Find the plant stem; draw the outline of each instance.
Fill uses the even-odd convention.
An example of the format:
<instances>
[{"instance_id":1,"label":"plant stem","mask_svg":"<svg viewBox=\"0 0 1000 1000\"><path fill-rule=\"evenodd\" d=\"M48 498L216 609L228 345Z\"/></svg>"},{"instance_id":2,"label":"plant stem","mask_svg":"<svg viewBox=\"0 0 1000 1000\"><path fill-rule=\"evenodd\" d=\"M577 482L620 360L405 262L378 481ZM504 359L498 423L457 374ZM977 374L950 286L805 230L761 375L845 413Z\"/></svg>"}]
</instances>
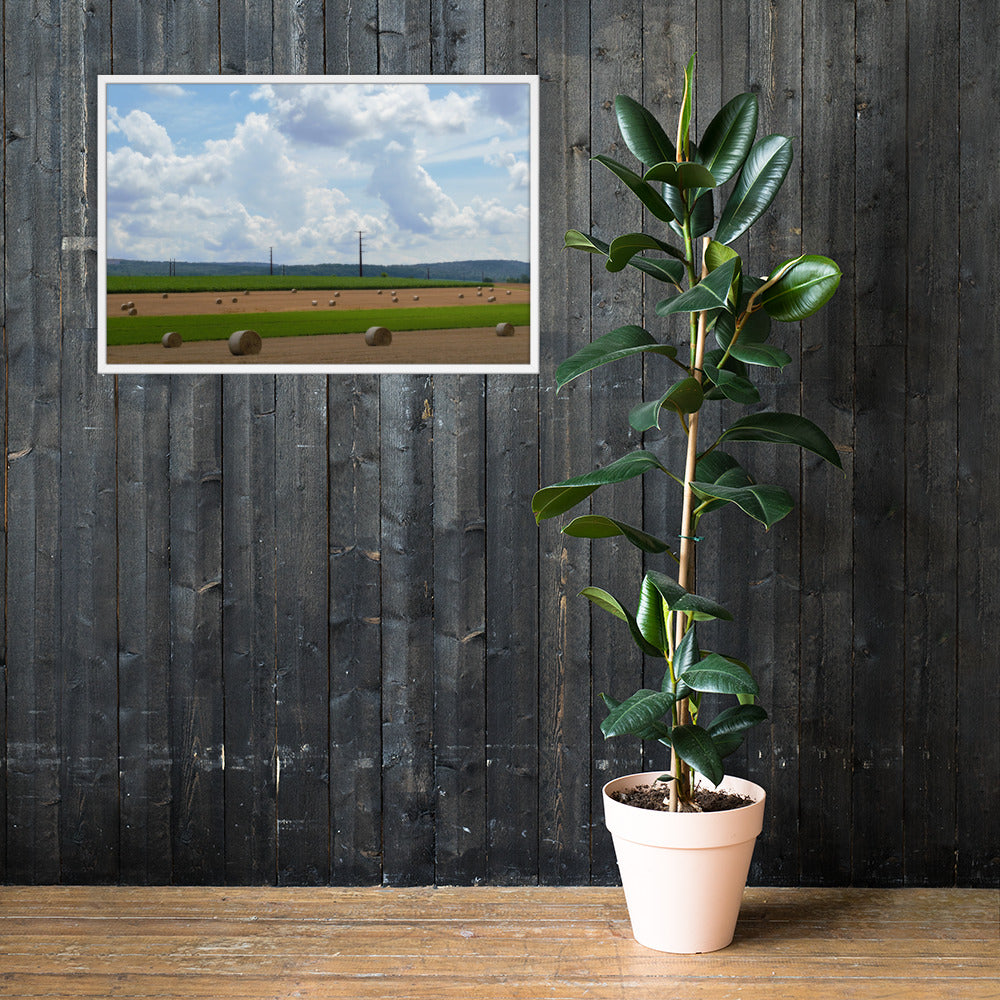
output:
<instances>
[{"instance_id":1,"label":"plant stem","mask_svg":"<svg viewBox=\"0 0 1000 1000\"><path fill-rule=\"evenodd\" d=\"M697 458L697 438L700 410L690 415L688 428L681 530L681 543L679 555L678 584L686 589L692 589L694 585L695 567L695 551L693 535L695 496L690 484L695 478ZM677 811L679 795L688 796L687 766L677 755L676 750L671 751L671 773L675 776L670 786L670 811ZM703 379L703 361L707 331L707 313L701 311L698 315L696 336L691 360L693 375L700 383ZM677 725L685 725L689 720L689 707L686 699L682 699L677 705ZM685 633L686 617L678 613L676 621L675 647L679 645ZM707 267L703 262L702 277L707 273ZM705 239L703 249L707 247L709 240Z\"/></svg>"}]
</instances>

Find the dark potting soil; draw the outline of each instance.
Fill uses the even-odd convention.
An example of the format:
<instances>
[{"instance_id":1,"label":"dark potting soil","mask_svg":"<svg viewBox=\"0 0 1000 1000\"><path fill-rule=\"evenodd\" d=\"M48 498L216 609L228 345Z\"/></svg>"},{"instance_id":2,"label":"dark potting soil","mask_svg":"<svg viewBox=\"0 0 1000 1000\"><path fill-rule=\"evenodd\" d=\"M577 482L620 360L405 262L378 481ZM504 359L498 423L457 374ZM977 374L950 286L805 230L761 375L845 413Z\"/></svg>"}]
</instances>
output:
<instances>
[{"instance_id":1,"label":"dark potting soil","mask_svg":"<svg viewBox=\"0 0 1000 1000\"><path fill-rule=\"evenodd\" d=\"M627 805L657 811L669 811L669 791L666 783L658 783L654 785L644 785L609 793L614 800ZM693 805L682 803L679 812L711 812L728 810L743 807L754 802L751 797L697 787L694 792Z\"/></svg>"}]
</instances>

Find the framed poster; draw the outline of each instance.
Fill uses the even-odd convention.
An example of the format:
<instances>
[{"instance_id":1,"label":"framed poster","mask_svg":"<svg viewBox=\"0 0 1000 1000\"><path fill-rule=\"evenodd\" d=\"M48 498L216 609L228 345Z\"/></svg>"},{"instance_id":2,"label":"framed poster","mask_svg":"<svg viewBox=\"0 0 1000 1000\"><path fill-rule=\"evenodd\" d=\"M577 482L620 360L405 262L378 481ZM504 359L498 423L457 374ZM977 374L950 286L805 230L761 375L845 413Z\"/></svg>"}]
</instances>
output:
<instances>
[{"instance_id":1,"label":"framed poster","mask_svg":"<svg viewBox=\"0 0 1000 1000\"><path fill-rule=\"evenodd\" d=\"M387 373L538 372L538 126L537 76L361 76L343 77L103 76L99 78L98 368L101 373Z\"/></svg>"}]
</instances>

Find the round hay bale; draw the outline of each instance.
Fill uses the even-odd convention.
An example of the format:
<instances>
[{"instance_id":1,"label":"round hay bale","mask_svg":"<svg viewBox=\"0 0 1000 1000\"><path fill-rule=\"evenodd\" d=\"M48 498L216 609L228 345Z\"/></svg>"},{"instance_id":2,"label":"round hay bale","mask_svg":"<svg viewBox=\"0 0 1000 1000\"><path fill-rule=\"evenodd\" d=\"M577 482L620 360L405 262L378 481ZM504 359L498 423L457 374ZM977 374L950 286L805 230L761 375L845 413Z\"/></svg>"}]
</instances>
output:
<instances>
[{"instance_id":1,"label":"round hay bale","mask_svg":"<svg viewBox=\"0 0 1000 1000\"><path fill-rule=\"evenodd\" d=\"M502 322L496 325L496 335L499 337L510 337L515 335L515 329L513 325L507 322Z\"/></svg>"},{"instance_id":2,"label":"round hay bale","mask_svg":"<svg viewBox=\"0 0 1000 1000\"><path fill-rule=\"evenodd\" d=\"M482 297L482 293L483 294L481 290L478 290L476 294L477 294L477 297Z\"/></svg>"},{"instance_id":3,"label":"round hay bale","mask_svg":"<svg viewBox=\"0 0 1000 1000\"><path fill-rule=\"evenodd\" d=\"M413 301L419 301L419 295L414 295L413 297Z\"/></svg>"},{"instance_id":4,"label":"round hay bale","mask_svg":"<svg viewBox=\"0 0 1000 1000\"><path fill-rule=\"evenodd\" d=\"M477 291L482 291L482 286L477 286Z\"/></svg>"},{"instance_id":5,"label":"round hay bale","mask_svg":"<svg viewBox=\"0 0 1000 1000\"><path fill-rule=\"evenodd\" d=\"M509 290L506 290L505 294L509 296L510 294L511 296L511 290L507 289Z\"/></svg>"},{"instance_id":6,"label":"round hay bale","mask_svg":"<svg viewBox=\"0 0 1000 1000\"><path fill-rule=\"evenodd\" d=\"M168 297L168 293L163 293L162 295L162 299L167 299Z\"/></svg>"},{"instance_id":7,"label":"round hay bale","mask_svg":"<svg viewBox=\"0 0 1000 1000\"><path fill-rule=\"evenodd\" d=\"M336 303L334 299L330 299L328 302L329 306L335 306Z\"/></svg>"},{"instance_id":8,"label":"round hay bale","mask_svg":"<svg viewBox=\"0 0 1000 1000\"><path fill-rule=\"evenodd\" d=\"M129 308L129 304L127 303L122 303L120 307L121 311L127 312Z\"/></svg>"},{"instance_id":9,"label":"round hay bale","mask_svg":"<svg viewBox=\"0 0 1000 1000\"><path fill-rule=\"evenodd\" d=\"M464 298L464 293L459 293L458 296L459 300L460 299Z\"/></svg>"},{"instance_id":10,"label":"round hay bale","mask_svg":"<svg viewBox=\"0 0 1000 1000\"><path fill-rule=\"evenodd\" d=\"M397 291L395 290L391 290L390 292L391 296L395 297L397 295Z\"/></svg>"},{"instance_id":11,"label":"round hay bale","mask_svg":"<svg viewBox=\"0 0 1000 1000\"><path fill-rule=\"evenodd\" d=\"M132 309L135 305L134 301L128 301L127 303L127 307Z\"/></svg>"},{"instance_id":12,"label":"round hay bale","mask_svg":"<svg viewBox=\"0 0 1000 1000\"><path fill-rule=\"evenodd\" d=\"M250 294L249 290L244 290L243 293L244 296L246 296Z\"/></svg>"},{"instance_id":13,"label":"round hay bale","mask_svg":"<svg viewBox=\"0 0 1000 1000\"><path fill-rule=\"evenodd\" d=\"M318 302L317 300L311 300L312 307L313 306L317 306Z\"/></svg>"},{"instance_id":14,"label":"round hay bale","mask_svg":"<svg viewBox=\"0 0 1000 1000\"><path fill-rule=\"evenodd\" d=\"M490 302L495 302L497 298L493 295L491 295L487 297L487 301Z\"/></svg>"},{"instance_id":15,"label":"round hay bale","mask_svg":"<svg viewBox=\"0 0 1000 1000\"><path fill-rule=\"evenodd\" d=\"M368 346L390 346L392 337L391 331L384 327L374 326L368 329L364 335L365 341Z\"/></svg>"},{"instance_id":16,"label":"round hay bale","mask_svg":"<svg viewBox=\"0 0 1000 1000\"><path fill-rule=\"evenodd\" d=\"M137 310L134 306L128 310L128 314L129 316L133 316L137 315Z\"/></svg>"},{"instance_id":17,"label":"round hay bale","mask_svg":"<svg viewBox=\"0 0 1000 1000\"><path fill-rule=\"evenodd\" d=\"M261 353L262 343L260 335L252 330L240 330L234 332L228 339L229 350L234 355L238 356L255 355Z\"/></svg>"},{"instance_id":18,"label":"round hay bale","mask_svg":"<svg viewBox=\"0 0 1000 1000\"><path fill-rule=\"evenodd\" d=\"M377 295L381 295L383 294L383 290L382 289L378 289L377 291Z\"/></svg>"},{"instance_id":19,"label":"round hay bale","mask_svg":"<svg viewBox=\"0 0 1000 1000\"><path fill-rule=\"evenodd\" d=\"M296 288L292 288L291 291L292 294L296 294L297 293L297 289Z\"/></svg>"},{"instance_id":20,"label":"round hay bale","mask_svg":"<svg viewBox=\"0 0 1000 1000\"><path fill-rule=\"evenodd\" d=\"M164 348L175 348L181 346L182 342L182 337L180 333L175 331L164 333L161 342Z\"/></svg>"},{"instance_id":21,"label":"round hay bale","mask_svg":"<svg viewBox=\"0 0 1000 1000\"><path fill-rule=\"evenodd\" d=\"M334 294L334 298L338 298L340 297L340 293L339 291L335 291Z\"/></svg>"},{"instance_id":22,"label":"round hay bale","mask_svg":"<svg viewBox=\"0 0 1000 1000\"><path fill-rule=\"evenodd\" d=\"M236 303L238 302L238 298L234 296L231 301L235 304Z\"/></svg>"},{"instance_id":23,"label":"round hay bale","mask_svg":"<svg viewBox=\"0 0 1000 1000\"><path fill-rule=\"evenodd\" d=\"M220 298L218 298L214 301L216 301L216 304L222 304L222 299Z\"/></svg>"}]
</instances>

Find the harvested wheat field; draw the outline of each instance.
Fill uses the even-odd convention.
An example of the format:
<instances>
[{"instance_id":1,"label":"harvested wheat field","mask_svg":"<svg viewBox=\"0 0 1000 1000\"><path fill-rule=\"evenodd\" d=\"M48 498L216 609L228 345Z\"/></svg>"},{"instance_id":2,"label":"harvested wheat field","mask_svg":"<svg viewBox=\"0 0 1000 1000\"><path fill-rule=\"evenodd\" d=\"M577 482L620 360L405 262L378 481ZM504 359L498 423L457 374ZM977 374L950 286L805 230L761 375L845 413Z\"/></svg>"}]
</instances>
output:
<instances>
[{"instance_id":1,"label":"harvested wheat field","mask_svg":"<svg viewBox=\"0 0 1000 1000\"><path fill-rule=\"evenodd\" d=\"M306 310L322 311L332 309L343 311L381 308L392 304L392 288L387 288L380 293L378 289L342 289L334 300L337 306L329 306L330 293L325 291L317 306L312 305L312 296L317 295L319 290L252 291L248 294L227 292L222 297L222 304L217 303L220 292L196 292L170 293L166 299L159 293L108 294L107 299L107 316L119 313L123 302L132 302L139 316L164 316ZM513 304L530 302L530 286L523 284L497 284L493 286L483 286L484 294L481 300L475 295L475 287L436 287L399 289L399 300L411 305L415 294L422 306L444 306L486 302L486 289L493 288L497 300Z\"/></svg>"},{"instance_id":2,"label":"harvested wheat field","mask_svg":"<svg viewBox=\"0 0 1000 1000\"><path fill-rule=\"evenodd\" d=\"M144 366L162 364L282 365L287 364L374 366L405 364L513 365L530 363L530 339L528 326L516 327L514 336L497 336L495 327L442 330L393 332L391 345L369 348L362 333L264 338L260 354L236 356L230 353L227 341L197 341L166 350L160 343L128 346L107 346L108 364L131 364Z\"/></svg>"}]
</instances>

